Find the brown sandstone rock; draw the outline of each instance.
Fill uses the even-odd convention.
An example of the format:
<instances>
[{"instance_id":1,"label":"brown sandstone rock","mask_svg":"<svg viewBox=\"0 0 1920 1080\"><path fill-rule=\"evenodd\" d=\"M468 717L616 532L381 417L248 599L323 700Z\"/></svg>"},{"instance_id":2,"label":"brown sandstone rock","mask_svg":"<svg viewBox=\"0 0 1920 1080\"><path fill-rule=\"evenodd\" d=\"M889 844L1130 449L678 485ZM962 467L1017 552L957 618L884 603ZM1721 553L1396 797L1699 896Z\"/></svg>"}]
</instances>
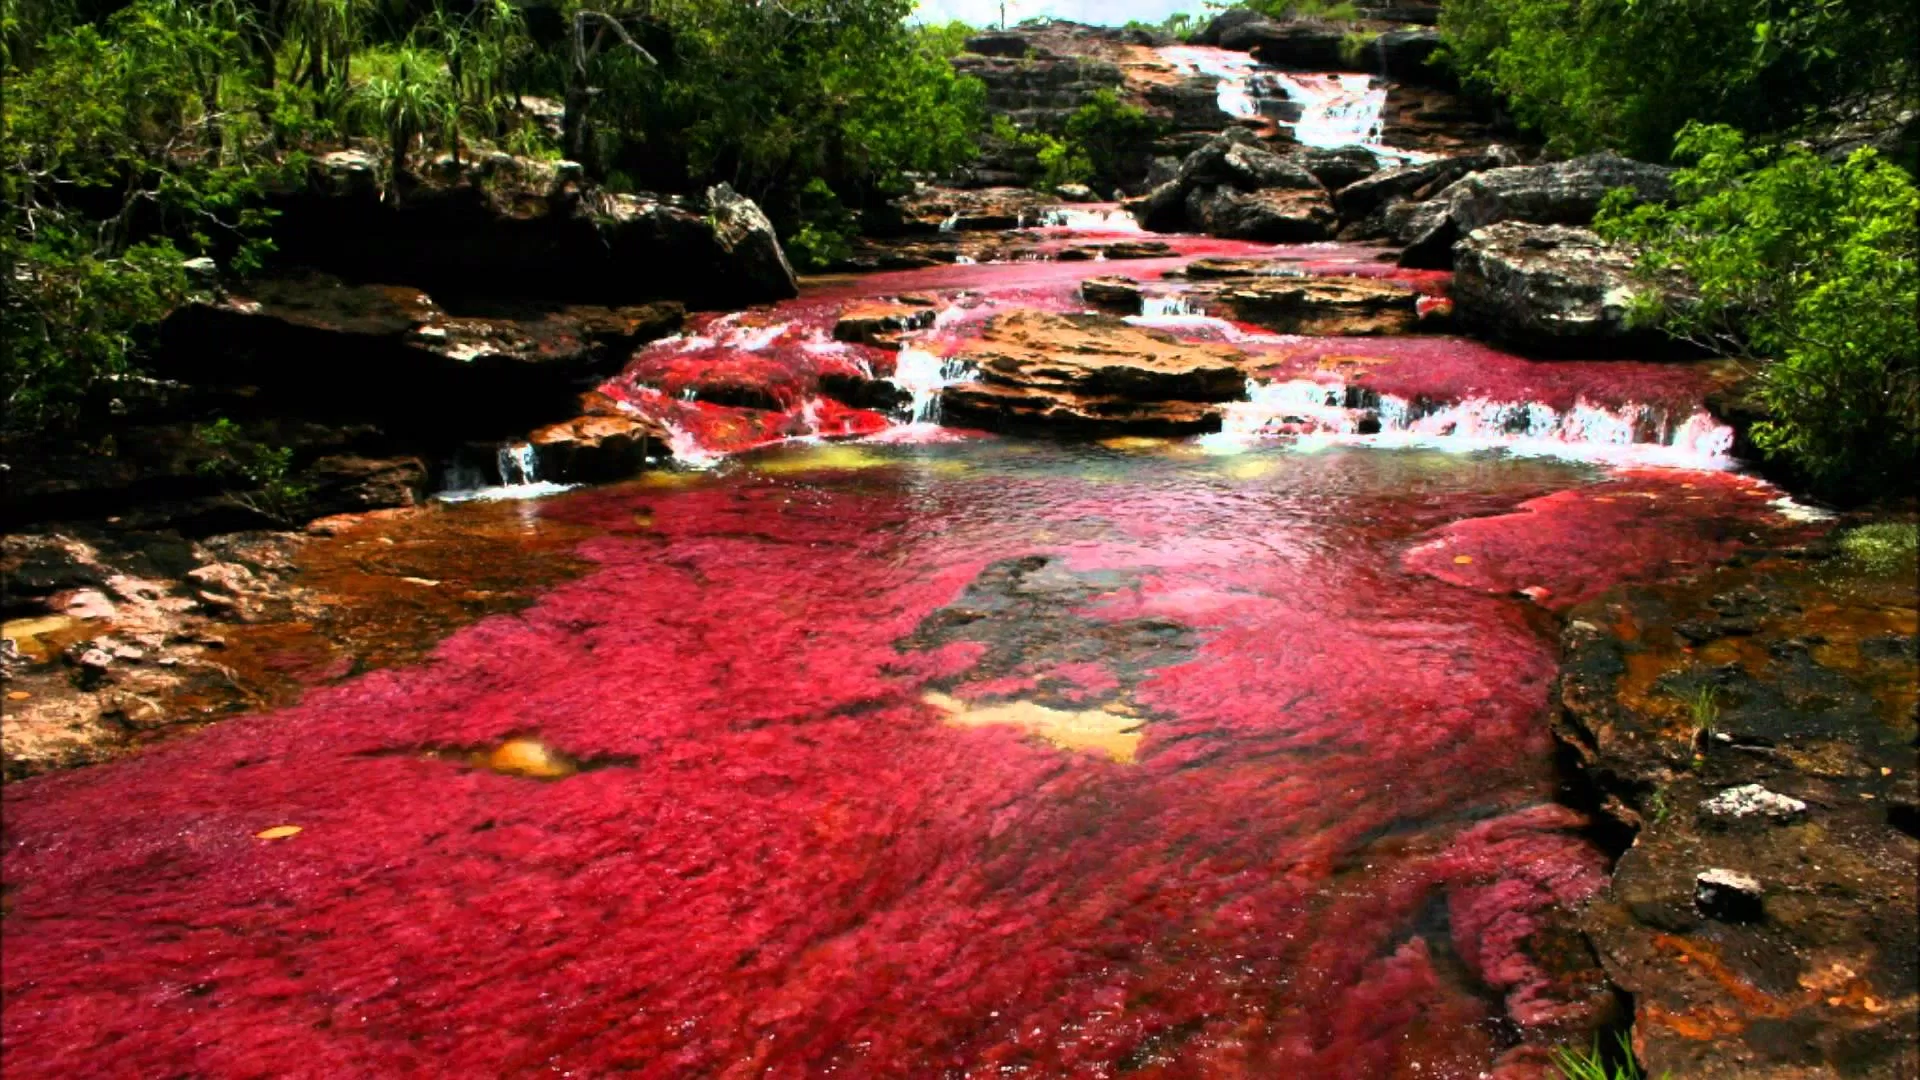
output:
<instances>
[{"instance_id":1,"label":"brown sandstone rock","mask_svg":"<svg viewBox=\"0 0 1920 1080\"><path fill-rule=\"evenodd\" d=\"M1619 860L1610 888L1586 912L1584 926L1612 980L1635 997L1635 1045L1648 1074L1697 1078L1908 1077L1920 1075L1920 902L1914 870L1920 856L1915 820L1915 711L1916 601L1912 569L1880 576L1840 559L1768 557L1678 584L1622 589L1570 612L1556 732L1595 783L1602 810L1638 835ZM1705 693L1715 702L1709 734L1691 703Z\"/></svg>"},{"instance_id":2,"label":"brown sandstone rock","mask_svg":"<svg viewBox=\"0 0 1920 1080\"><path fill-rule=\"evenodd\" d=\"M979 381L952 386L943 393L942 406L950 422L999 429L1036 429L1075 434L1180 434L1218 429L1221 404L1239 398L1245 389L1244 355L1226 347L1185 343L1166 334L1135 328L1106 316L1065 316L1021 309L998 317L956 354L979 370Z\"/></svg>"}]
</instances>

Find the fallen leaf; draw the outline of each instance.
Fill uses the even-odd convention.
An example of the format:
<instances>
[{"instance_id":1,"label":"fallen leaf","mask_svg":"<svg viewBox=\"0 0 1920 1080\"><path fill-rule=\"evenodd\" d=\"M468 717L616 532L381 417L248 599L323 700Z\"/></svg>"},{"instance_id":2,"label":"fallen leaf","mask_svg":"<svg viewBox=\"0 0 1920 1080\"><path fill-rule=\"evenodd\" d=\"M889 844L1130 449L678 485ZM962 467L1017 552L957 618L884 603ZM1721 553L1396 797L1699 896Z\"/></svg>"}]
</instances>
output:
<instances>
[{"instance_id":1,"label":"fallen leaf","mask_svg":"<svg viewBox=\"0 0 1920 1080\"><path fill-rule=\"evenodd\" d=\"M256 838L266 840L276 840L289 838L302 832L302 827L293 825L282 825L269 828L255 834Z\"/></svg>"}]
</instances>

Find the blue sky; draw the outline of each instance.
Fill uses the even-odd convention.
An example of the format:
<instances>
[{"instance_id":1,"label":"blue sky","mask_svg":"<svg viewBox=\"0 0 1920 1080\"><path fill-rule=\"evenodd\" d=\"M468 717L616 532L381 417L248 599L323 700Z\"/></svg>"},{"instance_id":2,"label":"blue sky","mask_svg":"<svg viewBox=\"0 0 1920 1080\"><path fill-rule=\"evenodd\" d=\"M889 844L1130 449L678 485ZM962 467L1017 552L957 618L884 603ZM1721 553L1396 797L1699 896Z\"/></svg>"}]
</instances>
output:
<instances>
[{"instance_id":1,"label":"blue sky","mask_svg":"<svg viewBox=\"0 0 1920 1080\"><path fill-rule=\"evenodd\" d=\"M1010 25L1026 17L1048 16L1085 23L1119 25L1135 19L1155 23L1176 12L1205 13L1206 6L1203 0L1008 0L1006 7L1007 20ZM931 23L958 19L976 26L995 24L999 21L1000 0L920 0L916 12L918 17Z\"/></svg>"}]
</instances>

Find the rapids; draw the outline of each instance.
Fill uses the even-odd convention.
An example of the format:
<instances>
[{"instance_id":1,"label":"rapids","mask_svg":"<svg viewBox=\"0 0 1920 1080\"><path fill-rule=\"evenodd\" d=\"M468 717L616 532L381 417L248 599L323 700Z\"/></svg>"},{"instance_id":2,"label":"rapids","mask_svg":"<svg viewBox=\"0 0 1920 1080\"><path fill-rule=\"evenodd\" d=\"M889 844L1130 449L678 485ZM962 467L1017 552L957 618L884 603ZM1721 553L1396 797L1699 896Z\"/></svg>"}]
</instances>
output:
<instances>
[{"instance_id":1,"label":"rapids","mask_svg":"<svg viewBox=\"0 0 1920 1080\"><path fill-rule=\"evenodd\" d=\"M1032 260L823 280L780 307L710 317L642 351L604 393L672 426L680 459L706 465L524 503L530 516L579 529L586 574L448 636L424 663L317 682L295 707L230 720L116 763L5 788L4 1044L10 1075L770 1074L1505 1076L1538 1075L1544 1046L1590 1043L1613 997L1568 916L1605 881L1606 860L1560 795L1544 710L1556 664L1550 614L1616 583L1684 572L1794 530L1771 488L1734 470L1696 368L1633 362L1536 363L1454 337L1326 340L1271 334L1163 304L1146 320L1199 340L1231 339L1266 365L1219 437L1057 445L936 427L940 388L973 375L952 358L971 326L1014 306L1078 311L1077 283L1121 264ZM1200 255L1262 255L1296 272L1395 275L1438 297L1446 283L1334 244L1293 249L1175 237L1176 255L1123 264L1148 282ZM835 314L852 299L930 296L940 314L898 354L832 338ZM893 380L903 406L851 408L819 392L832 377ZM1042 250L1099 235L1099 211L1042 230ZM538 485L537 463L515 448L505 482Z\"/></svg>"}]
</instances>

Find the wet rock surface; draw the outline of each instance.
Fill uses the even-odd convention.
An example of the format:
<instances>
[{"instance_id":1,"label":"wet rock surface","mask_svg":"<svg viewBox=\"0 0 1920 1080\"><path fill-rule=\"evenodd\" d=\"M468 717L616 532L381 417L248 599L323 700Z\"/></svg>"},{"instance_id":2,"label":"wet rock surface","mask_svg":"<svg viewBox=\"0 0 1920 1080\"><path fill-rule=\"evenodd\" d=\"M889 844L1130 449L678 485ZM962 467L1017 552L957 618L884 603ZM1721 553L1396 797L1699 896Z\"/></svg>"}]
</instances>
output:
<instances>
[{"instance_id":1,"label":"wet rock surface","mask_svg":"<svg viewBox=\"0 0 1920 1080\"><path fill-rule=\"evenodd\" d=\"M371 670L419 662L450 631L491 614L514 610L544 588L586 569L572 551L586 531L526 516L515 505L494 503L393 510L320 519L302 532L247 532L194 541L174 533L82 526L10 534L0 545L0 579L6 599L1 683L6 695L0 739L6 781L107 761L233 715L290 704L311 688L345 680Z\"/></svg>"},{"instance_id":2,"label":"wet rock surface","mask_svg":"<svg viewBox=\"0 0 1920 1080\"><path fill-rule=\"evenodd\" d=\"M1063 316L1034 311L1016 311L994 318L977 338L961 344L956 355L979 370L979 381L950 386L943 398L944 409L954 422L995 429L1054 431L1073 434L1121 433L1174 434L1218 429L1221 404L1242 396L1246 378L1240 353L1223 347L1183 343L1172 336L1134 327L1103 316Z\"/></svg>"},{"instance_id":3,"label":"wet rock surface","mask_svg":"<svg viewBox=\"0 0 1920 1080\"><path fill-rule=\"evenodd\" d=\"M1635 259L1630 251L1605 243L1588 228L1504 222L1476 230L1456 244L1452 294L1456 319L1487 336L1534 352L1557 355L1637 353L1654 356L1681 354L1673 340L1630 324L1629 314L1636 293L1656 287L1633 278Z\"/></svg>"},{"instance_id":4,"label":"wet rock surface","mask_svg":"<svg viewBox=\"0 0 1920 1080\"><path fill-rule=\"evenodd\" d=\"M1884 574L1817 548L1809 552L1758 555L1679 584L1629 588L1570 611L1556 732L1594 782L1604 812L1635 835L1604 895L1588 910L1584 925L1613 981L1635 996L1635 1045L1650 1074L1694 1077L1911 1076L1920 1068L1920 906L1914 873L1920 850L1915 827L1915 586L1912 566Z\"/></svg>"}]
</instances>

